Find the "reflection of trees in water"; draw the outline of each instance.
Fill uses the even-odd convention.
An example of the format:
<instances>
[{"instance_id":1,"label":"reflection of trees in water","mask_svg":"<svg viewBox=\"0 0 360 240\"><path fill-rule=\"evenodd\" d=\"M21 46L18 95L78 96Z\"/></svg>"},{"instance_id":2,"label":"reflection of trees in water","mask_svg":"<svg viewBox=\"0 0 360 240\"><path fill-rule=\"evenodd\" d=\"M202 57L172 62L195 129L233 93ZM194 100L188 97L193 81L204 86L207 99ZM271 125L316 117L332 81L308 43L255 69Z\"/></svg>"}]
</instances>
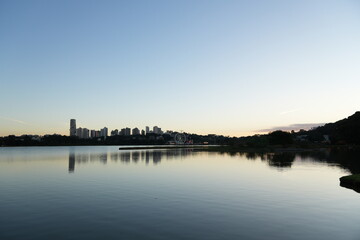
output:
<instances>
[{"instance_id":1,"label":"reflection of trees in water","mask_svg":"<svg viewBox=\"0 0 360 240\"><path fill-rule=\"evenodd\" d=\"M252 152L249 152L245 154L246 158L251 160L255 160L258 156L260 154Z\"/></svg>"},{"instance_id":2,"label":"reflection of trees in water","mask_svg":"<svg viewBox=\"0 0 360 240\"><path fill-rule=\"evenodd\" d=\"M268 162L269 166L280 168L290 168L292 165L295 159L295 156L297 156L293 153L276 153L274 154L268 154L267 159L268 157Z\"/></svg>"},{"instance_id":3,"label":"reflection of trees in water","mask_svg":"<svg viewBox=\"0 0 360 240\"><path fill-rule=\"evenodd\" d=\"M290 168L292 165L295 159L296 155L295 153L284 152L276 153L253 152L243 152L239 153L240 156L244 156L249 160L254 160L259 159L267 162L269 166L274 167L281 169L284 168Z\"/></svg>"},{"instance_id":4,"label":"reflection of trees in water","mask_svg":"<svg viewBox=\"0 0 360 240\"><path fill-rule=\"evenodd\" d=\"M194 154L193 149L173 149L171 150L147 150L125 151L113 152L109 153L111 161L115 162L119 161L126 164L133 163L145 162L145 164L149 164L151 161L155 165L160 163L164 159L169 160L188 156ZM108 153L96 153L86 152L76 153L75 149L71 149L69 153L69 172L74 172L76 163L101 162L105 164L107 163Z\"/></svg>"},{"instance_id":5,"label":"reflection of trees in water","mask_svg":"<svg viewBox=\"0 0 360 240\"><path fill-rule=\"evenodd\" d=\"M324 162L334 164L343 168L344 169L348 170L353 174L359 174L360 172L360 150L356 149L350 149L346 150L340 149L331 149L331 150L319 152L310 152L302 153L301 156L303 158L309 158L316 159L316 161L320 162Z\"/></svg>"},{"instance_id":6,"label":"reflection of trees in water","mask_svg":"<svg viewBox=\"0 0 360 240\"><path fill-rule=\"evenodd\" d=\"M295 153L283 152L275 153L255 152L229 152L228 154L231 156L239 156L244 157L249 160L255 160L259 159L267 162L269 166L274 167L281 169L286 168L290 168L292 165L295 159L296 155Z\"/></svg>"},{"instance_id":7,"label":"reflection of trees in water","mask_svg":"<svg viewBox=\"0 0 360 240\"><path fill-rule=\"evenodd\" d=\"M291 167L296 158L303 161L322 162L335 165L347 170L354 174L360 173L360 150L350 149L346 150L332 149L325 149L323 150L306 151L298 152L278 152L274 153L258 152L238 152L220 153L223 154L227 154L231 156L240 156L245 157L249 160L253 160L260 159L267 162L271 167L275 167L280 169L289 168Z\"/></svg>"}]
</instances>

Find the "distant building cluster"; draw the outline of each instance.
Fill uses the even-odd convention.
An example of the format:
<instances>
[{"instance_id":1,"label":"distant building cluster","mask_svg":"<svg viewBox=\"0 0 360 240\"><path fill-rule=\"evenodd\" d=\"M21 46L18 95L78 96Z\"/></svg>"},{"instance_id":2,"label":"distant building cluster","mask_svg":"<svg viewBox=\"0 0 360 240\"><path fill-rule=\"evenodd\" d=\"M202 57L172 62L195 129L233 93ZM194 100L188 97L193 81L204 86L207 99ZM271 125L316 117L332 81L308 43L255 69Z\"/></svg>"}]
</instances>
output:
<instances>
[{"instance_id":1,"label":"distant building cluster","mask_svg":"<svg viewBox=\"0 0 360 240\"><path fill-rule=\"evenodd\" d=\"M76 119L71 119L70 122L70 136L75 136L83 139L94 138L105 138L109 136L108 133L108 128L106 127L100 130L89 130L88 128L76 127ZM164 134L164 133L160 127L156 126L155 125L151 131L149 126L146 126L145 129L141 130L140 129L136 127L132 129L128 128L128 127L120 129L121 130L116 129L111 131L109 135L114 136L120 135L121 136L140 135L155 134L160 135ZM168 131L165 133L171 134L172 132L173 131Z\"/></svg>"},{"instance_id":2,"label":"distant building cluster","mask_svg":"<svg viewBox=\"0 0 360 240\"><path fill-rule=\"evenodd\" d=\"M81 128L83 127L76 128L76 121L75 119L71 119L70 122L70 136L75 136L83 139L94 138L102 137L106 138L108 135L108 129L109 128L105 127L99 130L90 130L87 128Z\"/></svg>"}]
</instances>

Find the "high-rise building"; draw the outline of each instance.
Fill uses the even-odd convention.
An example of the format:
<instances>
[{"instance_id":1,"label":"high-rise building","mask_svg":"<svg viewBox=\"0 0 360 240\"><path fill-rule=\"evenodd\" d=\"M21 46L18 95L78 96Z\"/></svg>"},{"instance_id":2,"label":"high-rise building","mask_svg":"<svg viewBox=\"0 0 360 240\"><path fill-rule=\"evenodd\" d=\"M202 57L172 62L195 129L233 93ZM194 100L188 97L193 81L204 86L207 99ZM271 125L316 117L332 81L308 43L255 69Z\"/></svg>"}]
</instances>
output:
<instances>
[{"instance_id":1,"label":"high-rise building","mask_svg":"<svg viewBox=\"0 0 360 240\"><path fill-rule=\"evenodd\" d=\"M100 137L100 132L101 131L97 130L95 132L95 137Z\"/></svg>"},{"instance_id":2,"label":"high-rise building","mask_svg":"<svg viewBox=\"0 0 360 240\"><path fill-rule=\"evenodd\" d=\"M150 131L150 130L149 126L146 126L145 131L147 135Z\"/></svg>"},{"instance_id":3,"label":"high-rise building","mask_svg":"<svg viewBox=\"0 0 360 240\"><path fill-rule=\"evenodd\" d=\"M100 130L100 137L102 137L106 138L108 135L108 128L104 127L104 128Z\"/></svg>"},{"instance_id":4,"label":"high-rise building","mask_svg":"<svg viewBox=\"0 0 360 240\"><path fill-rule=\"evenodd\" d=\"M153 129L153 133L158 134L158 132L159 128L156 126L154 126Z\"/></svg>"},{"instance_id":5,"label":"high-rise building","mask_svg":"<svg viewBox=\"0 0 360 240\"><path fill-rule=\"evenodd\" d=\"M126 129L125 127L125 136L130 136L131 134L131 129L127 127Z\"/></svg>"},{"instance_id":6,"label":"high-rise building","mask_svg":"<svg viewBox=\"0 0 360 240\"><path fill-rule=\"evenodd\" d=\"M70 136L76 136L76 120L74 119L70 119Z\"/></svg>"},{"instance_id":7,"label":"high-rise building","mask_svg":"<svg viewBox=\"0 0 360 240\"><path fill-rule=\"evenodd\" d=\"M87 139L89 138L89 129L85 128L83 128L82 131L82 138Z\"/></svg>"},{"instance_id":8,"label":"high-rise building","mask_svg":"<svg viewBox=\"0 0 360 240\"><path fill-rule=\"evenodd\" d=\"M119 135L124 136L125 134L125 128L122 128L119 133Z\"/></svg>"},{"instance_id":9,"label":"high-rise building","mask_svg":"<svg viewBox=\"0 0 360 240\"><path fill-rule=\"evenodd\" d=\"M76 131L76 136L80 138L84 137L83 136L83 130L80 126L80 128L77 128Z\"/></svg>"},{"instance_id":10,"label":"high-rise building","mask_svg":"<svg viewBox=\"0 0 360 240\"><path fill-rule=\"evenodd\" d=\"M140 130L138 128L134 128L133 130L132 128L132 135L140 135Z\"/></svg>"},{"instance_id":11,"label":"high-rise building","mask_svg":"<svg viewBox=\"0 0 360 240\"><path fill-rule=\"evenodd\" d=\"M91 130L90 133L90 137L92 138L96 137L96 131L95 130Z\"/></svg>"}]
</instances>

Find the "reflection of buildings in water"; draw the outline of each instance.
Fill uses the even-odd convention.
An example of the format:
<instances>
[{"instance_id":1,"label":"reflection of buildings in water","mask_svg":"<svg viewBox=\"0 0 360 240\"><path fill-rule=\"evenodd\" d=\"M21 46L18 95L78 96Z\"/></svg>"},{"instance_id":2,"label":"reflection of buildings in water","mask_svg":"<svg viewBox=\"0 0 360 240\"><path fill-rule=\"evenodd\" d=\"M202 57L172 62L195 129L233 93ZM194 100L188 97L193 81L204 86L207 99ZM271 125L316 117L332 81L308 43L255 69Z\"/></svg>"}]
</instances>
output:
<instances>
[{"instance_id":1,"label":"reflection of buildings in water","mask_svg":"<svg viewBox=\"0 0 360 240\"><path fill-rule=\"evenodd\" d=\"M141 161L144 161L145 159L145 154L146 152L145 151L141 151Z\"/></svg>"},{"instance_id":2,"label":"reflection of buildings in water","mask_svg":"<svg viewBox=\"0 0 360 240\"><path fill-rule=\"evenodd\" d=\"M153 163L156 164L160 163L162 158L163 152L159 151L154 151L153 154Z\"/></svg>"},{"instance_id":3,"label":"reflection of buildings in water","mask_svg":"<svg viewBox=\"0 0 360 240\"><path fill-rule=\"evenodd\" d=\"M290 152L282 153L268 153L242 152L232 153L231 156L243 156L250 160L260 159L267 162L270 166L281 170L291 168L296 158L302 161L310 161L325 162L335 164L354 173L360 173L360 162L358 159L360 152L356 150L338 151L333 151L324 151L306 152L294 153ZM159 164L164 158L167 160L178 160L198 153L192 149L177 149L155 150L134 150L130 151L124 150L119 150L116 152L110 152L109 154L112 161L120 161L127 164L132 162L134 163L143 162L147 165L152 161L154 165ZM105 164L107 163L108 153L78 152L75 151L76 148L70 148L68 163L68 172L72 174L75 170L75 165L78 164L92 162L101 162ZM206 152L207 155L228 154L230 153Z\"/></svg>"},{"instance_id":4,"label":"reflection of buildings in water","mask_svg":"<svg viewBox=\"0 0 360 240\"><path fill-rule=\"evenodd\" d=\"M69 172L71 173L75 171L75 163L79 164L83 163L94 162L99 161L105 164L107 163L108 154L106 153L76 153L74 149L71 149L69 152Z\"/></svg>"},{"instance_id":5,"label":"reflection of buildings in water","mask_svg":"<svg viewBox=\"0 0 360 240\"><path fill-rule=\"evenodd\" d=\"M140 157L140 152L139 151L135 151L131 153L132 157L132 161L136 163L139 161Z\"/></svg>"},{"instance_id":6,"label":"reflection of buildings in water","mask_svg":"<svg viewBox=\"0 0 360 240\"><path fill-rule=\"evenodd\" d=\"M131 157L131 153L127 151L125 152L120 152L120 161L124 163L130 163Z\"/></svg>"},{"instance_id":7,"label":"reflection of buildings in water","mask_svg":"<svg viewBox=\"0 0 360 240\"><path fill-rule=\"evenodd\" d=\"M89 161L89 153L78 153L76 154L75 155L75 160L79 163L85 163Z\"/></svg>"},{"instance_id":8,"label":"reflection of buildings in water","mask_svg":"<svg viewBox=\"0 0 360 240\"><path fill-rule=\"evenodd\" d=\"M114 152L110 154L111 160L112 161L118 161L118 153L116 152Z\"/></svg>"},{"instance_id":9,"label":"reflection of buildings in water","mask_svg":"<svg viewBox=\"0 0 360 240\"><path fill-rule=\"evenodd\" d=\"M97 153L93 153L91 154L90 155L90 162L95 162L99 161L101 154Z\"/></svg>"},{"instance_id":10,"label":"reflection of buildings in water","mask_svg":"<svg viewBox=\"0 0 360 240\"><path fill-rule=\"evenodd\" d=\"M72 151L70 151L69 154L69 160L68 169L69 173L73 173L75 169L75 153Z\"/></svg>"},{"instance_id":11,"label":"reflection of buildings in water","mask_svg":"<svg viewBox=\"0 0 360 240\"><path fill-rule=\"evenodd\" d=\"M105 164L107 163L107 159L108 155L107 153L103 153L99 155L99 158L100 162L101 162Z\"/></svg>"},{"instance_id":12,"label":"reflection of buildings in water","mask_svg":"<svg viewBox=\"0 0 360 240\"><path fill-rule=\"evenodd\" d=\"M150 160L150 151L146 151L146 159L145 157L146 161L146 164L149 164Z\"/></svg>"},{"instance_id":13,"label":"reflection of buildings in water","mask_svg":"<svg viewBox=\"0 0 360 240\"><path fill-rule=\"evenodd\" d=\"M152 161L154 165L161 163L161 160L165 157L167 160L176 159L187 156L194 153L192 149L172 149L168 150L158 150L128 151L124 151L114 152L110 153L110 157L112 161L116 162L119 160L123 163L129 164L130 162L137 163L141 161L148 164ZM108 153L83 153L76 153L74 149L69 150L69 162L68 169L71 174L75 171L75 164L93 162L101 162L105 164L107 163Z\"/></svg>"},{"instance_id":14,"label":"reflection of buildings in water","mask_svg":"<svg viewBox=\"0 0 360 240\"><path fill-rule=\"evenodd\" d=\"M124 163L128 163L130 162L137 163L140 161L145 161L146 164L149 164L152 160L153 164L159 164L164 157L168 160L174 159L176 158L188 156L189 154L193 154L193 150L191 149L171 149L169 150L151 150L129 151L120 151L119 156L120 154L120 160Z\"/></svg>"}]
</instances>

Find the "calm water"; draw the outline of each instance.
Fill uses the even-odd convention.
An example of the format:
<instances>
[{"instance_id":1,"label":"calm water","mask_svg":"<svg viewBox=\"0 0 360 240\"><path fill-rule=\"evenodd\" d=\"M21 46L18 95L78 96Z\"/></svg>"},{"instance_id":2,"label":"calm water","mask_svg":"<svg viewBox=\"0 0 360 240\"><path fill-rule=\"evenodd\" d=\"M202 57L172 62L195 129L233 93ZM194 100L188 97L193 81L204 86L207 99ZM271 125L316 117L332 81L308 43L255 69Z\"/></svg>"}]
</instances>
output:
<instances>
[{"instance_id":1,"label":"calm water","mask_svg":"<svg viewBox=\"0 0 360 240\"><path fill-rule=\"evenodd\" d=\"M0 148L0 239L8 240L15 239L171 239L348 239L360 239L360 193L339 186L339 177L358 171L359 167L350 163L351 156L325 153L317 154L266 154L262 155L250 154L234 155L186 150L147 150L119 151L116 146L97 147L50 147Z\"/></svg>"}]
</instances>

